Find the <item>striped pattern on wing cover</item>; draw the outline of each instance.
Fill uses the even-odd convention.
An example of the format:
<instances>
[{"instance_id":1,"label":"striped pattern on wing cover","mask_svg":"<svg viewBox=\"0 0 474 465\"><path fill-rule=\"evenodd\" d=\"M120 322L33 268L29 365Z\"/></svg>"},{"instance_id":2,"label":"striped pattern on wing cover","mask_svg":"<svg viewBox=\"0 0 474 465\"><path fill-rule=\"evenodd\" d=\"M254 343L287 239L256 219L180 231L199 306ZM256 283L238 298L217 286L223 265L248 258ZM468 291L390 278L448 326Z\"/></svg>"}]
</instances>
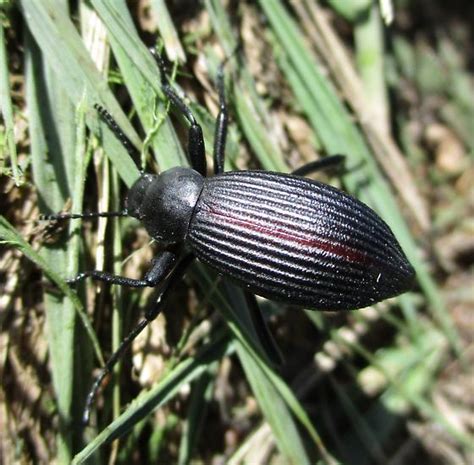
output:
<instances>
[{"instance_id":1,"label":"striped pattern on wing cover","mask_svg":"<svg viewBox=\"0 0 474 465\"><path fill-rule=\"evenodd\" d=\"M405 291L412 285L414 272L389 227L366 205L330 186L297 176L285 175L261 171L226 172L206 179L190 225L187 241L199 259L254 293L276 300L299 306L322 310L354 309L366 306Z\"/></svg>"}]
</instances>

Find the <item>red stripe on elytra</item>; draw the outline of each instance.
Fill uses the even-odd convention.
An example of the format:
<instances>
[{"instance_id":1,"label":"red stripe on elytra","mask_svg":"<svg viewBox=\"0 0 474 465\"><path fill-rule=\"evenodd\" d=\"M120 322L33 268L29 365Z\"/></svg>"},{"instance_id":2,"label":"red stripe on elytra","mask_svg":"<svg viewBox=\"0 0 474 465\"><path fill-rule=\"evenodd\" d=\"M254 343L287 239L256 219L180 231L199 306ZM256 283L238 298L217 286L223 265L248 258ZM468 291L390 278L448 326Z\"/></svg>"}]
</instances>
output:
<instances>
[{"instance_id":1,"label":"red stripe on elytra","mask_svg":"<svg viewBox=\"0 0 474 465\"><path fill-rule=\"evenodd\" d=\"M209 205L207 210L210 214L226 220L230 224L243 227L245 229L262 233L268 236L286 240L302 245L310 247L333 254L350 262L361 264L366 264L371 261L366 252L360 251L343 244L336 242L329 242L315 238L311 238L295 235L279 229L272 228L233 216L227 213L210 206Z\"/></svg>"}]
</instances>

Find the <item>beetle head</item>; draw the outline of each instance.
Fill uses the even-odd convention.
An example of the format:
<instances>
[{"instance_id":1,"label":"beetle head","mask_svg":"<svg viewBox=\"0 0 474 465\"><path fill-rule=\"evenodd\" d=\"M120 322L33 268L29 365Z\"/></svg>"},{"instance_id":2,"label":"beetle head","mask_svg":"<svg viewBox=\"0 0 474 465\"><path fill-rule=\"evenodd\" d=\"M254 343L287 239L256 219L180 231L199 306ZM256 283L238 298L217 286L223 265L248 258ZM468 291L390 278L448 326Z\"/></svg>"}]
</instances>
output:
<instances>
[{"instance_id":1,"label":"beetle head","mask_svg":"<svg viewBox=\"0 0 474 465\"><path fill-rule=\"evenodd\" d=\"M191 168L176 167L168 170L159 175L143 174L131 188L126 199L126 205L128 213L142 222L150 236L163 245L167 245L181 242L185 239L195 206L203 186L203 177Z\"/></svg>"}]
</instances>

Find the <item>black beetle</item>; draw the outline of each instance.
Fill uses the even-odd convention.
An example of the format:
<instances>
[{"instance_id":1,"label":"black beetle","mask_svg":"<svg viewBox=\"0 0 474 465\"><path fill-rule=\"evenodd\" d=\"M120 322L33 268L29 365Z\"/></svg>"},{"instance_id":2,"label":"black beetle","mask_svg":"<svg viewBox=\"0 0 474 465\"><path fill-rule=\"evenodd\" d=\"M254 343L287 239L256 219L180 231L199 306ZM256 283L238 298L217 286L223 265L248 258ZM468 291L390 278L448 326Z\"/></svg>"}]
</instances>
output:
<instances>
[{"instance_id":1,"label":"black beetle","mask_svg":"<svg viewBox=\"0 0 474 465\"><path fill-rule=\"evenodd\" d=\"M301 176L322 167L326 161L309 164L290 174L256 171L223 172L228 115L224 94L223 63L217 72L220 109L216 124L214 150L214 176L206 177L206 160L202 131L189 108L169 84L161 57L153 52L161 73L161 86L165 94L190 123L188 153L193 168L175 167L159 175L142 174L128 192L125 211L119 212L50 215L56 219L107 216L133 216L142 222L148 233L165 249L154 260L144 279L136 280L99 271L85 272L68 281L73 284L87 277L116 284L134 287L161 286L160 296L156 305L146 313L145 317L125 339L97 378L87 398L84 421L88 421L92 403L103 379L130 343L160 311L175 279L183 274L193 258L197 258L231 279L248 292L293 305L318 310L346 310L364 307L407 291L413 285L415 273L388 225L368 206L331 186L308 179ZM100 114L131 155L136 155L135 150L108 112L96 104ZM340 161L341 156L334 156L331 160Z\"/></svg>"}]
</instances>

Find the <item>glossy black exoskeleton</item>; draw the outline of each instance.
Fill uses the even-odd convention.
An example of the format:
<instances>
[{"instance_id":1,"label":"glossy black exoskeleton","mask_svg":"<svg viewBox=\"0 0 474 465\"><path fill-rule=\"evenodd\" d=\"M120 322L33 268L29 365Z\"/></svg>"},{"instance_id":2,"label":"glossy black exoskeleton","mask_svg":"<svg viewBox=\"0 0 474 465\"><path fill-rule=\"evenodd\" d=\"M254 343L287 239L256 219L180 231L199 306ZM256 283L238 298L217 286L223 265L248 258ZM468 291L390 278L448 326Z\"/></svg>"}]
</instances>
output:
<instances>
[{"instance_id":1,"label":"glossy black exoskeleton","mask_svg":"<svg viewBox=\"0 0 474 465\"><path fill-rule=\"evenodd\" d=\"M257 171L245 171L222 173L206 178L190 168L176 167L156 176L144 174L131 189L127 199L127 213L140 220L150 234L157 242L167 246L181 244L184 249L249 291L288 304L320 310L346 310L364 307L406 291L412 285L414 272L390 229L375 212L359 201L328 185L294 175Z\"/></svg>"},{"instance_id":2,"label":"glossy black exoskeleton","mask_svg":"<svg viewBox=\"0 0 474 465\"><path fill-rule=\"evenodd\" d=\"M407 291L414 282L414 271L389 227L371 208L354 198L328 185L305 178L301 174L321 168L321 164L313 163L291 174L256 171L223 172L227 117L222 67L218 75L220 109L216 124L214 154L214 175L206 178L206 162L202 131L190 110L168 83L161 58L155 54L160 69L162 90L190 123L188 152L193 168L175 167L159 175L143 174L130 189L123 212L79 215L54 215L55 218L128 215L140 220L147 231L164 249L154 260L144 279L136 280L97 271L84 272L68 282L74 283L87 277L115 284L140 287L161 285L161 295L156 306L150 310L112 356L96 380L88 396L84 419L88 421L91 406L102 380L134 338L160 312L173 283L183 274L193 258L197 258L231 279L249 293L297 306L319 310L348 310L367 306ZM103 108L96 106L105 121L131 154L135 155L133 148L113 119Z\"/></svg>"}]
</instances>

